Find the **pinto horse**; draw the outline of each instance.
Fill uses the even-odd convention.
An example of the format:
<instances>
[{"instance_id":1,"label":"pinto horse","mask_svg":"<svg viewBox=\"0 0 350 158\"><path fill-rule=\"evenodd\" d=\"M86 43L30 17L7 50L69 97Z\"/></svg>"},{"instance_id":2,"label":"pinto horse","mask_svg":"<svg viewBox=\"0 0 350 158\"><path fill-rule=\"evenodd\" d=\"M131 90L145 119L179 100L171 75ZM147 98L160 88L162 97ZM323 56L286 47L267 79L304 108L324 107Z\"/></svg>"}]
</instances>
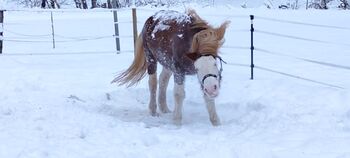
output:
<instances>
[{"instance_id":1,"label":"pinto horse","mask_svg":"<svg viewBox=\"0 0 350 158\"><path fill-rule=\"evenodd\" d=\"M185 13L167 10L167 11L162 10L147 19L141 32L136 42L136 50L134 56L134 61L128 69L118 75L112 82L129 87L139 82L145 75L147 70L149 77L149 87L150 95L149 108L151 116L158 116L156 99L157 89L157 63L161 64L163 68L159 78L158 103L160 111L164 113L170 112L166 102L166 91L170 76L174 74L174 95L175 99L174 120L174 124L181 125L183 101L185 97L184 85L185 75L192 75L196 74L201 85L203 94L209 114L211 123L215 126L219 125L220 121L217 115L215 107L215 98L219 93L221 79L222 65L222 60L218 55L218 50L223 43L224 33L230 21L226 21L217 28L215 28L199 17L197 13L193 10L189 10Z\"/></svg>"}]
</instances>

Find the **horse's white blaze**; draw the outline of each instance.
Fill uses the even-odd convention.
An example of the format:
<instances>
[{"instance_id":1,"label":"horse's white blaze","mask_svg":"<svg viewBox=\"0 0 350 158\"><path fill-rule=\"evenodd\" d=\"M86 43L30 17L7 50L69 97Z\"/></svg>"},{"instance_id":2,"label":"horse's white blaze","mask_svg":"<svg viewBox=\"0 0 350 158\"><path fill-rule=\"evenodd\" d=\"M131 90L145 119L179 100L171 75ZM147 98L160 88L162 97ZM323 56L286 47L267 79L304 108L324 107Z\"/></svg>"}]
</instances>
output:
<instances>
[{"instance_id":1,"label":"horse's white blaze","mask_svg":"<svg viewBox=\"0 0 350 158\"><path fill-rule=\"evenodd\" d=\"M202 86L204 94L211 98L215 98L219 93L219 72L216 62L216 59L211 56L202 56L195 61L194 65L197 70L197 75L198 79L201 84L203 84ZM212 74L218 76L216 77L210 76L205 78L204 82L202 83L202 82L204 78L207 74Z\"/></svg>"}]
</instances>

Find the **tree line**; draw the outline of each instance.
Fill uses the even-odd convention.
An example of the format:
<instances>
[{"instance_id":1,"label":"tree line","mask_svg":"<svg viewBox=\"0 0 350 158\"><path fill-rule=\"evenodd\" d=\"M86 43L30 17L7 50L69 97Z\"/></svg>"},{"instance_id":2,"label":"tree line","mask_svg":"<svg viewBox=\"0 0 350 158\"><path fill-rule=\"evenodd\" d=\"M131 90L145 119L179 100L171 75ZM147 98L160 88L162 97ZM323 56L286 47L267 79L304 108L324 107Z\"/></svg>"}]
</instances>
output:
<instances>
[{"instance_id":1,"label":"tree line","mask_svg":"<svg viewBox=\"0 0 350 158\"><path fill-rule=\"evenodd\" d=\"M18 2L26 7L30 7L32 8L37 7L53 9L60 9L63 5L67 6L68 5L74 5L74 7L82 9L103 8L119 8L131 6L134 0L12 0ZM338 3L338 8L345 9L350 9L349 0L304 0L303 3L306 4L306 9L310 8L319 9L329 9L328 5L331 1L334 5L334 3ZM193 2L190 0L180 0L182 1L176 0L135 0L135 5L138 6L151 5L156 7L159 6L171 6L176 5L187 2ZM291 9L298 9L302 8L300 0L284 0L285 4L281 4L277 4L276 5L277 1L271 0L265 0L265 6L268 8ZM215 0L206 0L209 2L215 3ZM244 3L241 7L247 7Z\"/></svg>"}]
</instances>

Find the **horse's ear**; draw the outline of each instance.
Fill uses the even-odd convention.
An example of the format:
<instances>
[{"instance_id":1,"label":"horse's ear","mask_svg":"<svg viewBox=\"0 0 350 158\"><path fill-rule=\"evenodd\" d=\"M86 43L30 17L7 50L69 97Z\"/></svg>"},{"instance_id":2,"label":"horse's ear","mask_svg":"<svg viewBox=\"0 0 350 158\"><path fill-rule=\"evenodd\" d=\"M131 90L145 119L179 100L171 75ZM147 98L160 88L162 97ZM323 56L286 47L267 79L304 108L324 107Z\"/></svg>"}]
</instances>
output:
<instances>
[{"instance_id":1,"label":"horse's ear","mask_svg":"<svg viewBox=\"0 0 350 158\"><path fill-rule=\"evenodd\" d=\"M199 54L195 52L196 53L189 53L185 55L193 61L197 60L200 56Z\"/></svg>"},{"instance_id":2,"label":"horse's ear","mask_svg":"<svg viewBox=\"0 0 350 158\"><path fill-rule=\"evenodd\" d=\"M225 21L220 27L216 29L217 37L218 35L218 40L222 40L224 37L224 36L226 29L230 23L230 21Z\"/></svg>"}]
</instances>

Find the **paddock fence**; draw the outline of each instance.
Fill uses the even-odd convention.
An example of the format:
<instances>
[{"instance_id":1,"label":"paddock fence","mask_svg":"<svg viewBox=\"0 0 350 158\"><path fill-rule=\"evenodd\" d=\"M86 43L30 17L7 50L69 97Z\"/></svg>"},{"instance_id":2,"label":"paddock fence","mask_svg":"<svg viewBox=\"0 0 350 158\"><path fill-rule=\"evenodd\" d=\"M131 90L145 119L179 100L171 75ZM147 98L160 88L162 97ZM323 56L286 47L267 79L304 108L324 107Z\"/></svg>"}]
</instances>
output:
<instances>
[{"instance_id":1,"label":"paddock fence","mask_svg":"<svg viewBox=\"0 0 350 158\"><path fill-rule=\"evenodd\" d=\"M350 73L350 67L347 62L337 63L337 60L330 60L327 58L349 58L347 50L350 48L350 43L347 43L348 40L338 40L341 39L346 39L347 35L350 35L350 27L317 24L306 22L272 18L260 16L255 16L256 19L262 21L269 23L275 23L275 25L283 25L291 27L296 27L301 26L310 30L320 30L321 32L319 38L315 37L307 37L307 32L305 36L301 34L297 35L292 34L286 31L268 30L261 27L256 27L254 30L254 35L258 36L271 37L278 40L274 45L278 45L279 42L290 41L290 43L298 43L303 45L301 49L309 49L310 53L323 55L319 52L311 51L315 47L328 47L339 48L334 51L326 52L324 56L317 59L313 59L309 57L303 57L304 55L297 53L293 54L290 50L283 49L282 51L276 50L272 50L271 47L267 47L258 42L254 43L254 44L258 45L253 47L255 55L263 55L266 59L267 55L273 56L281 58L282 63L287 60L290 60L301 63L307 63L310 67L314 65L320 67L325 75L326 76L328 72L337 71L344 72L337 74L339 79L344 78L343 80L346 80L346 73ZM349 88L337 84L324 81L316 76L308 75L309 77L290 73L290 71L282 70L277 70L277 67L273 68L268 66L253 64L254 68L260 70L278 74L289 77L329 87L343 90ZM335 38L328 41L326 36L322 36L322 32L332 31L339 32L336 36L343 38ZM313 74L312 69L310 69L310 74ZM333 75L330 72L329 75Z\"/></svg>"},{"instance_id":2,"label":"paddock fence","mask_svg":"<svg viewBox=\"0 0 350 158\"><path fill-rule=\"evenodd\" d=\"M245 23L244 27L240 28L234 27L230 27L227 31L229 37L223 46L221 52L230 59L226 60L228 66L236 66L254 69L260 73L265 72L278 74L283 76L332 88L345 90L349 88L327 77L334 75L334 71L341 73L336 75L347 77L343 73L349 73L350 69L349 65L343 62L340 63L335 60L327 60L342 56L349 57L349 52L345 48L350 48L350 44L345 41L338 40L334 37L330 39L323 37L322 32L326 32L332 30L340 34L337 36L346 36L350 37L350 27L345 26L329 25L279 18L271 18L258 15L254 15L254 21L249 14L233 14L205 13L200 15L206 19L212 17L224 17L219 20L226 19L236 23ZM50 55L69 55L104 54L133 53L133 45L137 36L137 29L142 27L144 20L158 10L156 9L136 8L138 9L123 9L69 10L6 10L0 11L0 45L2 56ZM320 53L320 57L316 59L311 57L312 49L316 47L334 48L334 52L328 54L324 52ZM297 71L298 64L310 66L310 73L304 74ZM324 76L312 75L314 66L324 68ZM312 32L314 30L321 32L319 36L317 37L309 36L308 32ZM275 30L267 29L267 26L272 24L281 29ZM311 54L301 54L297 52L306 52L302 49L310 49ZM305 34L298 32L298 27L306 28ZM276 67L272 63L285 63L283 67ZM272 56L280 60L274 61L268 58ZM24 14L28 15L28 19L22 19ZM239 41L234 37L245 37ZM11 19L6 19L7 16L12 16ZM41 49L35 50L32 49L38 47ZM254 23L254 29L250 28ZM287 28L293 28L290 32ZM252 42L252 34L255 38ZM139 10L143 14L138 14ZM28 50L23 50L23 48L28 48Z\"/></svg>"}]
</instances>

